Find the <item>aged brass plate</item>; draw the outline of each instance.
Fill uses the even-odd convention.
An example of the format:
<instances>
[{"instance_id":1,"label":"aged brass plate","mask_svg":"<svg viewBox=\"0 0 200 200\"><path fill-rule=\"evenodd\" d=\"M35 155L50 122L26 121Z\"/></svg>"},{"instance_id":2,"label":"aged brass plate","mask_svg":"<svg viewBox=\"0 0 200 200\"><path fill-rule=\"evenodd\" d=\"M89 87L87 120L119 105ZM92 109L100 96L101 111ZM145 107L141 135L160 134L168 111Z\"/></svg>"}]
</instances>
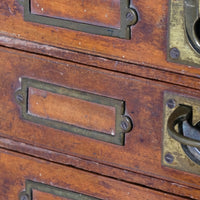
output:
<instances>
[{"instance_id":1,"label":"aged brass plate","mask_svg":"<svg viewBox=\"0 0 200 200\"><path fill-rule=\"evenodd\" d=\"M125 137L125 133L130 131L132 127L132 123L130 118L125 114L125 103L124 101L111 98L90 93L73 89L60 86L36 80L22 77L24 78L20 78L21 84L21 89L17 90L15 94L16 100L21 108L21 117L26 120L57 129L70 132L76 134L111 143L119 145L124 145ZM34 89L48 93L55 94L54 97L59 96L65 98L63 100L70 99L66 97L70 97L75 100L80 100L80 102L86 102L98 106L111 107L115 110L114 113L114 131L110 134L100 131L102 129L92 129L85 127L79 125L79 123L72 124L67 119L66 121L60 120L49 115L45 116L37 114L30 112L30 92ZM62 111L59 109L55 111L58 112L62 115ZM73 111L68 113L73 116ZM89 110L86 115L90 116ZM99 114L100 118L102 116L100 112ZM56 99L54 104L58 104L57 103ZM75 102L71 101L72 105ZM79 112L74 110L74 113ZM46 94L44 98L46 100ZM58 106L54 106L57 108ZM95 109L95 107L92 108ZM45 110L46 113L46 107ZM98 126L98 120L97 123Z\"/></svg>"},{"instance_id":2,"label":"aged brass plate","mask_svg":"<svg viewBox=\"0 0 200 200\"><path fill-rule=\"evenodd\" d=\"M100 200L100 199L86 195L78 193L68 190L67 190L60 188L49 185L43 184L45 183L40 183L29 180L26 180L26 187L25 191L21 192L19 195L19 200L33 200L33 190L41 191L42 192L51 194L56 196L70 199L75 200Z\"/></svg>"},{"instance_id":3,"label":"aged brass plate","mask_svg":"<svg viewBox=\"0 0 200 200\"><path fill-rule=\"evenodd\" d=\"M106 27L98 25L90 24L91 23L78 22L72 19L64 19L53 17L45 16L31 13L31 0L24 0L23 4L21 1L22 0L18 0L20 4L24 5L24 20L27 21L43 24L59 27L66 28L79 31L100 35L115 37L126 39L130 39L131 37L131 31L130 26L136 24L136 23L138 19L137 14L135 9L130 7L130 0L119 0L120 4L120 28ZM72 3L73 5L73 0Z\"/></svg>"},{"instance_id":4,"label":"aged brass plate","mask_svg":"<svg viewBox=\"0 0 200 200\"><path fill-rule=\"evenodd\" d=\"M187 3L187 0L171 0L170 3L169 17L168 38L168 54L167 52L168 61L172 62L179 63L191 66L200 67L200 53L199 53L194 49L189 40L186 31L186 24L185 20L186 12L184 4ZM193 1L198 3L199 0L198 0ZM199 8L195 8L198 9L199 11Z\"/></svg>"},{"instance_id":5,"label":"aged brass plate","mask_svg":"<svg viewBox=\"0 0 200 200\"><path fill-rule=\"evenodd\" d=\"M167 92L167 90L164 94L164 108L163 129L163 133L162 154L162 165L165 166L188 172L198 174L199 176L200 172L200 166L189 158L183 149L181 144L171 137L170 136L167 130L167 122L170 116L177 107L181 105L184 105L192 107L193 111L192 123L193 125L197 124L200 120L200 99L192 98L192 97L179 94L175 93Z\"/></svg>"}]
</instances>

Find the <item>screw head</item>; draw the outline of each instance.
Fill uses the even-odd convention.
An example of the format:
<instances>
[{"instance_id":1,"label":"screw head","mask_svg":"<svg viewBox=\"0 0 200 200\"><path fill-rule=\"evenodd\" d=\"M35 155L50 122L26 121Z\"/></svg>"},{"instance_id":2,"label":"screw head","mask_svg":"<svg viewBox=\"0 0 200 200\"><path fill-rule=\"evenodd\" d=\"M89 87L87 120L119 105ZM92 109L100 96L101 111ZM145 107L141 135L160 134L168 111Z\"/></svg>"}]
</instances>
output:
<instances>
[{"instance_id":1,"label":"screw head","mask_svg":"<svg viewBox=\"0 0 200 200\"><path fill-rule=\"evenodd\" d=\"M173 163L174 159L174 156L170 153L165 154L165 158L164 156L166 162L170 164Z\"/></svg>"},{"instance_id":2,"label":"screw head","mask_svg":"<svg viewBox=\"0 0 200 200\"><path fill-rule=\"evenodd\" d=\"M169 99L166 104L167 104L168 108L172 109L176 107L176 101L173 99Z\"/></svg>"},{"instance_id":3,"label":"screw head","mask_svg":"<svg viewBox=\"0 0 200 200\"><path fill-rule=\"evenodd\" d=\"M136 24L138 17L137 19L137 14L135 10L133 9L129 9L127 13L126 14L126 19L128 23L128 25L132 25Z\"/></svg>"},{"instance_id":4,"label":"screw head","mask_svg":"<svg viewBox=\"0 0 200 200\"><path fill-rule=\"evenodd\" d=\"M174 59L178 59L180 56L180 51L175 47L174 47L169 50L169 54L170 58Z\"/></svg>"},{"instance_id":5,"label":"screw head","mask_svg":"<svg viewBox=\"0 0 200 200\"><path fill-rule=\"evenodd\" d=\"M124 132L129 132L132 128L132 123L130 118L126 116L124 116L122 121L121 122L120 127L121 125L121 127Z\"/></svg>"},{"instance_id":6,"label":"screw head","mask_svg":"<svg viewBox=\"0 0 200 200\"><path fill-rule=\"evenodd\" d=\"M121 127L123 130L127 130L128 126L128 123L126 121L122 121L121 123Z\"/></svg>"},{"instance_id":7,"label":"screw head","mask_svg":"<svg viewBox=\"0 0 200 200\"><path fill-rule=\"evenodd\" d=\"M16 98L19 103L22 103L24 99L23 96L24 95L18 94L17 93Z\"/></svg>"},{"instance_id":8,"label":"screw head","mask_svg":"<svg viewBox=\"0 0 200 200\"><path fill-rule=\"evenodd\" d=\"M23 193L20 197L20 200L29 200L29 196L28 195Z\"/></svg>"}]
</instances>

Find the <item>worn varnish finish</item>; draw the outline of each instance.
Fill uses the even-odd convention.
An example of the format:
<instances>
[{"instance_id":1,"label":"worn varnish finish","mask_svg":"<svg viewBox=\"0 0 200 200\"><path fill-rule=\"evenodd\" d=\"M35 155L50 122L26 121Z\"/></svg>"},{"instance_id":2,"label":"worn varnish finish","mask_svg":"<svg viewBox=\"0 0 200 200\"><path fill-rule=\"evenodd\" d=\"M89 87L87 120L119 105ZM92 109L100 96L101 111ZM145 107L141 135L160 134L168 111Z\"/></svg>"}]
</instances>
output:
<instances>
[{"instance_id":1,"label":"worn varnish finish","mask_svg":"<svg viewBox=\"0 0 200 200\"><path fill-rule=\"evenodd\" d=\"M97 131L109 134L115 133L115 115L116 115L114 107L102 105L97 103L87 101L72 97L57 94L43 90L41 90L34 88L29 88L28 95L28 112L32 115L37 116L41 118L50 119L62 122L73 125L77 125L86 129Z\"/></svg>"},{"instance_id":2,"label":"worn varnish finish","mask_svg":"<svg viewBox=\"0 0 200 200\"><path fill-rule=\"evenodd\" d=\"M69 0L58 0L54 1L38 0L31 0L31 13L39 15L58 18L75 21L92 24L96 25L109 27L120 28L120 0L106 0L108 1L101 0L91 1L85 0L87 1L77 0L73 3Z\"/></svg>"},{"instance_id":3,"label":"worn varnish finish","mask_svg":"<svg viewBox=\"0 0 200 200\"><path fill-rule=\"evenodd\" d=\"M176 184L187 185L193 188L200 189L199 176L167 168L161 166L162 119L163 115L162 108L163 91L167 90L190 95L198 97L199 92L194 90L162 83L161 82L151 81L126 75L121 75L117 73L93 69L82 65L78 65L68 62L60 62L40 56L35 56L10 50L2 49L1 52L2 57L0 66L7 66L1 69L1 80L2 96L0 104L1 106L1 136L10 138L40 147L91 160L121 168L153 177L175 182ZM133 120L134 124L134 128L130 133L126 134L126 139L125 146L118 146L79 136L66 132L60 131L21 120L19 108L14 98L15 91L20 87L19 78L24 76L45 81L101 95L123 100L126 102L127 112ZM130 179L124 175L124 179ZM107 172L108 176L111 173Z\"/></svg>"},{"instance_id":4,"label":"worn varnish finish","mask_svg":"<svg viewBox=\"0 0 200 200\"><path fill-rule=\"evenodd\" d=\"M162 70L173 71L178 73L191 75L197 77L200 75L200 70L197 68L166 62L167 48L166 50L167 33L168 0L158 0L154 1L144 0L137 1L132 0L131 3L137 10L139 14L139 21L132 29L132 39L128 40L96 35L61 28L23 21L23 7L15 0L8 0L6 1L1 1L0 4L1 12L0 16L1 24L1 34L7 36L23 39L40 43L87 53L94 55L99 55L116 60L125 61L131 63L135 63L157 68ZM126 70L126 72L132 72L131 64ZM64 12L64 7L60 7L60 13ZM114 64L111 68L115 70ZM167 77L162 80L171 79ZM94 9L91 7L87 9Z\"/></svg>"},{"instance_id":5,"label":"worn varnish finish","mask_svg":"<svg viewBox=\"0 0 200 200\"><path fill-rule=\"evenodd\" d=\"M154 177L148 176L143 174L137 173L132 172L128 170L125 170L111 166L105 165L100 163L94 162L65 154L52 151L37 147L32 146L27 144L0 137L0 146L4 148L13 150L21 153L31 155L35 157L40 158L69 166L72 166L84 170L97 173L96 174L103 175L107 177L111 177L131 183L136 184L142 185L151 189L155 189L169 193L187 197L190 198L199 199L199 190L188 186L179 184L175 184L172 182Z\"/></svg>"},{"instance_id":6,"label":"worn varnish finish","mask_svg":"<svg viewBox=\"0 0 200 200\"><path fill-rule=\"evenodd\" d=\"M134 74L135 76L144 77L144 78L158 80L164 82L171 83L176 85L180 85L195 89L199 89L200 85L199 78L186 75L181 76L178 74L164 70L160 70L155 68L150 68L146 66L133 64L127 62L123 62L115 60L112 60L89 54L81 53L76 51L66 50L55 47L32 42L13 38L0 35L0 43L5 46L26 51L58 58L62 60L68 60L84 64L95 67L101 68L105 68L110 70L114 70L128 74ZM183 72L185 74L182 70L181 73Z\"/></svg>"},{"instance_id":7,"label":"worn varnish finish","mask_svg":"<svg viewBox=\"0 0 200 200\"><path fill-rule=\"evenodd\" d=\"M200 199L200 176L161 166L163 115L163 91L170 91L199 99L200 92L199 69L188 66L166 62L167 55L168 1L164 0L151 1L147 0L131 0L129 4L137 10L139 19L137 24L131 27L132 35L130 40L109 37L85 33L62 28L24 21L23 16L23 6L19 4L18 0L2 0L0 4L0 45L16 49L0 48L0 89L0 147L11 150L11 152L0 149L0 199L16 200L20 192L25 189L25 180L29 179L57 187L63 188L89 195L102 199L140 199L184 199ZM125 137L125 145L121 146L107 143L26 121L21 118L20 108L15 99L15 91L20 88L20 77L26 77L69 88L117 99L126 102L126 113L133 121L133 129ZM55 94L48 93L44 95L41 91L29 87L29 112L38 116L79 125L106 132L114 125L114 111L110 108L97 107L91 104L84 104L79 100L67 99ZM57 0L53 3L46 0L30 0L32 13L47 16L84 22L109 27L119 27L119 6L120 0L98 1L93 2L89 0L72 2L67 0ZM33 200L48 199L62 200L64 198L34 190ZM73 120L65 113L70 111L79 120ZM97 121L86 120L87 111L92 111L90 116ZM73 112L74 107L69 106L72 102L78 108L77 112ZM99 118L98 112L103 112L104 116ZM80 116L80 111L84 116Z\"/></svg>"},{"instance_id":8,"label":"worn varnish finish","mask_svg":"<svg viewBox=\"0 0 200 200\"><path fill-rule=\"evenodd\" d=\"M0 149L0 164L1 168L0 173L1 178L0 181L0 195L2 200L17 200L19 193L25 189L25 180L34 180L34 182L41 182L44 184L50 184L51 186L58 187L64 189L73 191L90 196L93 196L100 199L117 200L121 199L126 200L134 199L135 198L139 200L157 199L170 200L181 200L185 198L182 198L151 190L123 182L86 172L69 167L59 165L25 156ZM46 199L49 195L35 193L35 190L32 194L37 196L32 200L40 200L36 197L44 198ZM63 198L54 199L63 200Z\"/></svg>"}]
</instances>

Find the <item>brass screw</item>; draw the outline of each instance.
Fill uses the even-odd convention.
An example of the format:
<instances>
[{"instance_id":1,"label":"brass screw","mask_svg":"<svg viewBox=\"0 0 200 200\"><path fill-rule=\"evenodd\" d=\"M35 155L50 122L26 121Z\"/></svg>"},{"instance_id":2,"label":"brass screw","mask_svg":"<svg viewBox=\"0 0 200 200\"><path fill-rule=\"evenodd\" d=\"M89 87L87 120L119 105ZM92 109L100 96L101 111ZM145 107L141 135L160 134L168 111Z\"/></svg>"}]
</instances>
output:
<instances>
[{"instance_id":1,"label":"brass screw","mask_svg":"<svg viewBox=\"0 0 200 200\"><path fill-rule=\"evenodd\" d=\"M174 157L171 153L167 153L166 155L165 153L165 161L170 164L173 163L174 159Z\"/></svg>"},{"instance_id":2,"label":"brass screw","mask_svg":"<svg viewBox=\"0 0 200 200\"><path fill-rule=\"evenodd\" d=\"M171 109L175 108L176 106L176 101L173 99L169 99L167 102L167 106Z\"/></svg>"},{"instance_id":3,"label":"brass screw","mask_svg":"<svg viewBox=\"0 0 200 200\"><path fill-rule=\"evenodd\" d=\"M124 116L123 120L122 120L120 125L123 131L126 132L130 131L132 127L132 124L130 118L126 116Z\"/></svg>"},{"instance_id":4,"label":"brass screw","mask_svg":"<svg viewBox=\"0 0 200 200\"><path fill-rule=\"evenodd\" d=\"M127 13L126 14L126 19L128 23L128 25L132 25L136 24L136 23L138 19L136 11L133 9L129 9Z\"/></svg>"},{"instance_id":5,"label":"brass screw","mask_svg":"<svg viewBox=\"0 0 200 200\"><path fill-rule=\"evenodd\" d=\"M20 94L19 93L16 97L17 101L21 103L22 103L24 99L22 95Z\"/></svg>"},{"instance_id":6,"label":"brass screw","mask_svg":"<svg viewBox=\"0 0 200 200\"><path fill-rule=\"evenodd\" d=\"M180 56L180 50L179 52L178 48L174 47L170 49L169 52L170 58L174 59L178 59Z\"/></svg>"},{"instance_id":7,"label":"brass screw","mask_svg":"<svg viewBox=\"0 0 200 200\"><path fill-rule=\"evenodd\" d=\"M121 123L121 127L125 132L128 128L128 126L129 126L127 121L122 121Z\"/></svg>"},{"instance_id":8,"label":"brass screw","mask_svg":"<svg viewBox=\"0 0 200 200\"><path fill-rule=\"evenodd\" d=\"M20 196L20 200L29 200L29 196L27 194L23 194Z\"/></svg>"}]
</instances>

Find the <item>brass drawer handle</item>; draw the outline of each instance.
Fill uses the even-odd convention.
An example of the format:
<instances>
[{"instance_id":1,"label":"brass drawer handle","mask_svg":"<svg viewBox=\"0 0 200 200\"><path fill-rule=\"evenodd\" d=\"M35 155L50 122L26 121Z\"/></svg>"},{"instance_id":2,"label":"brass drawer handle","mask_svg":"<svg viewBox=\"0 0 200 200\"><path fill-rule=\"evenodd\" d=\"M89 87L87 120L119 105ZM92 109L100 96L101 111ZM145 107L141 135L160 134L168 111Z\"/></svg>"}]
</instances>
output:
<instances>
[{"instance_id":1,"label":"brass drawer handle","mask_svg":"<svg viewBox=\"0 0 200 200\"><path fill-rule=\"evenodd\" d=\"M200 26L199 9L199 0L186 0L184 1L184 5L185 13L184 11L185 22L186 34L188 38L188 40L192 47L199 53L200 53Z\"/></svg>"},{"instance_id":2,"label":"brass drawer handle","mask_svg":"<svg viewBox=\"0 0 200 200\"><path fill-rule=\"evenodd\" d=\"M192 109L190 106L180 105L180 106L176 108L172 114L170 116L167 123L167 129L170 136L177 141L182 144L191 146L199 148L200 146L200 131L196 131L196 127L191 127L191 131L193 128L195 131L192 132L192 134L187 133L184 135L190 135L190 137L185 136L179 132L175 130L175 126L184 122L190 121L191 119L192 113Z\"/></svg>"},{"instance_id":3,"label":"brass drawer handle","mask_svg":"<svg viewBox=\"0 0 200 200\"><path fill-rule=\"evenodd\" d=\"M163 128L162 149L162 165L173 168L177 170L187 171L187 172L196 174L200 175L200 114L199 116L200 110L200 99L182 94L166 91L164 93L164 114Z\"/></svg>"},{"instance_id":4,"label":"brass drawer handle","mask_svg":"<svg viewBox=\"0 0 200 200\"><path fill-rule=\"evenodd\" d=\"M193 161L200 165L200 137L199 124L198 122L195 126L191 125L192 123L192 107L184 105L179 105L170 116L167 123L167 127L169 135L181 144L181 146L187 156ZM178 125L177 129L179 130L177 131L176 132L175 126Z\"/></svg>"}]
</instances>

